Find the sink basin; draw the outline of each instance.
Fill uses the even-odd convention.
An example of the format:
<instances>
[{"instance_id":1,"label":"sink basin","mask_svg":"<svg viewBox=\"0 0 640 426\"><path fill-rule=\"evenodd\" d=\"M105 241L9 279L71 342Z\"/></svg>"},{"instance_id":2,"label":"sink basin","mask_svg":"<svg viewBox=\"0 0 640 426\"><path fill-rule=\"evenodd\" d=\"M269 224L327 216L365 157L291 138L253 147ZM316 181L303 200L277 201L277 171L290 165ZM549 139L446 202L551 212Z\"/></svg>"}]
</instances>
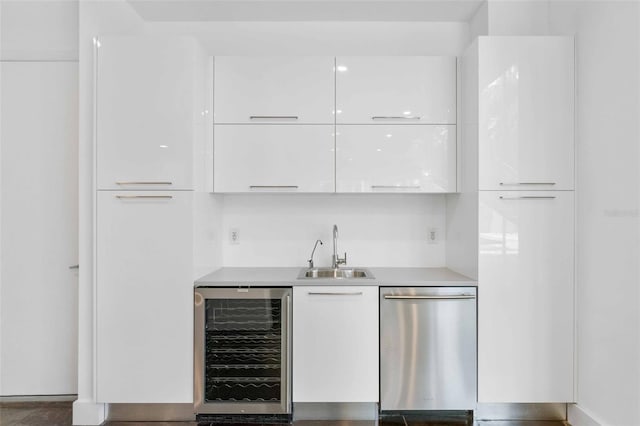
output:
<instances>
[{"instance_id":1,"label":"sink basin","mask_svg":"<svg viewBox=\"0 0 640 426\"><path fill-rule=\"evenodd\" d=\"M373 279L374 277L372 273L368 269L362 268L310 268L312 269L303 268L298 276L298 279Z\"/></svg>"}]
</instances>

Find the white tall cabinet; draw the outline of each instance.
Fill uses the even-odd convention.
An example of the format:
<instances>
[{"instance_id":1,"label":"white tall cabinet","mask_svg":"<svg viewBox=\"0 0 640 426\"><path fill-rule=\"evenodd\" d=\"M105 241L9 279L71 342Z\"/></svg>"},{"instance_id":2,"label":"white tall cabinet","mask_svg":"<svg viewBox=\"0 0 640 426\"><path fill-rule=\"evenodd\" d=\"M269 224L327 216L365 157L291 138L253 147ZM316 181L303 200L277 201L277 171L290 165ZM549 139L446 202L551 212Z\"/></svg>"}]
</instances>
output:
<instances>
[{"instance_id":1,"label":"white tall cabinet","mask_svg":"<svg viewBox=\"0 0 640 426\"><path fill-rule=\"evenodd\" d=\"M196 121L196 43L192 39L177 37L114 37L100 37L97 50L96 93L96 158L97 182L95 231L96 239L96 402L121 403L192 403L193 296L192 267L192 210L194 125Z\"/></svg>"},{"instance_id":2,"label":"white tall cabinet","mask_svg":"<svg viewBox=\"0 0 640 426\"><path fill-rule=\"evenodd\" d=\"M0 396L73 394L77 393L78 194L77 162L78 158L78 62L61 62L17 61L0 63L1 84L0 211Z\"/></svg>"},{"instance_id":3,"label":"white tall cabinet","mask_svg":"<svg viewBox=\"0 0 640 426\"><path fill-rule=\"evenodd\" d=\"M573 129L574 90L573 39L566 37L479 37L466 52L461 61L462 117L462 192L448 198L448 265L454 269L471 274L478 273L478 403L546 403L574 402L574 299L575 287L574 264L574 146ZM475 244L477 250L469 251L466 246Z\"/></svg>"}]
</instances>

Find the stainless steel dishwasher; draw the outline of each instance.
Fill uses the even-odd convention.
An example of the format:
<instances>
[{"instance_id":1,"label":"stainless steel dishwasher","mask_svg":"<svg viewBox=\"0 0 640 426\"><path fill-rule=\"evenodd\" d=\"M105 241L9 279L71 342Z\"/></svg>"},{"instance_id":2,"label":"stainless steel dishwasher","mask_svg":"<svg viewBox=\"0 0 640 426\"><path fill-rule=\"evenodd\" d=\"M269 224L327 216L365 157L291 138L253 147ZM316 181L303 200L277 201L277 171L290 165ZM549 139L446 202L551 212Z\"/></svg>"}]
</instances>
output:
<instances>
[{"instance_id":1,"label":"stainless steel dishwasher","mask_svg":"<svg viewBox=\"0 0 640 426\"><path fill-rule=\"evenodd\" d=\"M476 359L476 287L380 287L380 369L381 411L438 410L473 410L476 405Z\"/></svg>"}]
</instances>

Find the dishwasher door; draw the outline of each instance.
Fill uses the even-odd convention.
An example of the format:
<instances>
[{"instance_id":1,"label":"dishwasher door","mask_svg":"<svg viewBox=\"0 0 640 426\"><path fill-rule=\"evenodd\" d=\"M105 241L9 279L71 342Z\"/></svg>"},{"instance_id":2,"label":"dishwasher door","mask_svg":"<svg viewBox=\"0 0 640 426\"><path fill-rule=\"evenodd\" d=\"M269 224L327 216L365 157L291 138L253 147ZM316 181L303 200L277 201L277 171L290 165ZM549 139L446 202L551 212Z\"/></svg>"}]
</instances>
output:
<instances>
[{"instance_id":1,"label":"dishwasher door","mask_svg":"<svg viewBox=\"0 0 640 426\"><path fill-rule=\"evenodd\" d=\"M398 287L380 287L380 369L381 411L428 410L471 410L476 408L477 377L476 334L476 287L422 287L418 288Z\"/></svg>"}]
</instances>

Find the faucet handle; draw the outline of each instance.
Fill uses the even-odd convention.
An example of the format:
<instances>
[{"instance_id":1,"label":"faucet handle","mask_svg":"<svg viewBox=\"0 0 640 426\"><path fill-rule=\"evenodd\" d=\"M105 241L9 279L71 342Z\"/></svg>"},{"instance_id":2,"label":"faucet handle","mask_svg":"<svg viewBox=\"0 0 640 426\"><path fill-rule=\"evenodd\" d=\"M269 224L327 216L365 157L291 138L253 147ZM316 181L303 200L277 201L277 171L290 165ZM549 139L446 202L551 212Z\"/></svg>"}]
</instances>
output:
<instances>
[{"instance_id":1,"label":"faucet handle","mask_svg":"<svg viewBox=\"0 0 640 426\"><path fill-rule=\"evenodd\" d=\"M347 263L347 254L345 251L343 259L338 256L336 256L336 265L346 265Z\"/></svg>"}]
</instances>

